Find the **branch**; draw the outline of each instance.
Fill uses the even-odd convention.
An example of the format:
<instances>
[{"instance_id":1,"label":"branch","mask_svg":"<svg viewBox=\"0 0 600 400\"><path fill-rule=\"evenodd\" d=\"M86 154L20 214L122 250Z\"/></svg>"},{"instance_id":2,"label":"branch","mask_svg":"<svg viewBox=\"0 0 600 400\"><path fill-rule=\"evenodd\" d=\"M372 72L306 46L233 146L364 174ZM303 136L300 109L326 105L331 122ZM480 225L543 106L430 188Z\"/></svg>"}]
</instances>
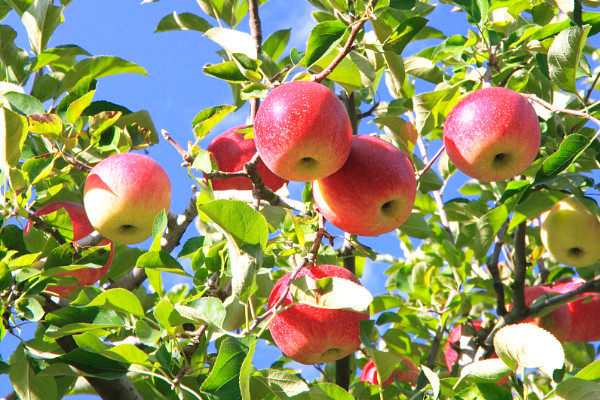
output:
<instances>
[{"instance_id":1,"label":"branch","mask_svg":"<svg viewBox=\"0 0 600 400\"><path fill-rule=\"evenodd\" d=\"M47 233L53 237L58 243L60 245L67 243L66 239L61 235L57 229L52 226L48 224L40 217L36 215L34 211L30 210L27 210L27 217L32 223L35 228Z\"/></svg>"},{"instance_id":2,"label":"branch","mask_svg":"<svg viewBox=\"0 0 600 400\"><path fill-rule=\"evenodd\" d=\"M172 139L170 135L167 131L163 129L164 130L161 130L162 137L173 146L181 156L184 161L182 165L182 166L187 167L192 165L194 160L194 158L186 151L173 139Z\"/></svg>"},{"instance_id":3,"label":"branch","mask_svg":"<svg viewBox=\"0 0 600 400\"><path fill-rule=\"evenodd\" d=\"M347 390L349 389L351 372L350 365L352 355L349 355L335 361L336 370L335 384ZM350 240L350 235L346 233L345 235L344 242L339 254L342 259L343 267L355 274L356 266L356 260L353 253L353 249Z\"/></svg>"},{"instance_id":4,"label":"branch","mask_svg":"<svg viewBox=\"0 0 600 400\"><path fill-rule=\"evenodd\" d=\"M587 104L594 89L596 84L598 81L600 77L600 70L596 75L596 76L591 86L588 90L584 99L584 105L586 105Z\"/></svg>"},{"instance_id":5,"label":"branch","mask_svg":"<svg viewBox=\"0 0 600 400\"><path fill-rule=\"evenodd\" d=\"M93 167L83 162L78 160L74 157L68 154L63 153L60 149L55 146L50 140L43 136L42 135L42 139L48 148L48 150L54 153L58 153L70 164L81 171L90 172Z\"/></svg>"},{"instance_id":6,"label":"branch","mask_svg":"<svg viewBox=\"0 0 600 400\"><path fill-rule=\"evenodd\" d=\"M487 268L492 276L494 290L495 290L497 298L497 306L496 310L498 315L502 316L506 314L506 311L504 287L498 267L499 259L502 247L504 244L502 238L506 229L508 221L505 221L496 236L493 252L487 264Z\"/></svg>"},{"instance_id":7,"label":"branch","mask_svg":"<svg viewBox=\"0 0 600 400\"><path fill-rule=\"evenodd\" d=\"M258 0L249 0L249 25L251 34L255 42L256 47L257 55L260 55L262 50L262 34L261 23L259 15L259 4ZM250 98L250 105L251 109L250 114L250 122L253 122L257 112L260 105L260 98Z\"/></svg>"},{"instance_id":8,"label":"branch","mask_svg":"<svg viewBox=\"0 0 600 400\"><path fill-rule=\"evenodd\" d=\"M585 118L596 124L596 125L600 126L600 120L592 116L586 112L575 110L560 108L556 107L532 94L520 93L523 97L538 103L551 111L555 113L564 113L581 117ZM597 136L600 132L597 132L595 136Z\"/></svg>"},{"instance_id":9,"label":"branch","mask_svg":"<svg viewBox=\"0 0 600 400\"><path fill-rule=\"evenodd\" d=\"M524 314L527 308L526 306L524 293L525 287L525 281L527 272L526 247L526 227L525 223L521 223L516 227L514 235L514 263L515 267L513 288L514 292L514 303L511 312L513 314L519 315Z\"/></svg>"}]
</instances>

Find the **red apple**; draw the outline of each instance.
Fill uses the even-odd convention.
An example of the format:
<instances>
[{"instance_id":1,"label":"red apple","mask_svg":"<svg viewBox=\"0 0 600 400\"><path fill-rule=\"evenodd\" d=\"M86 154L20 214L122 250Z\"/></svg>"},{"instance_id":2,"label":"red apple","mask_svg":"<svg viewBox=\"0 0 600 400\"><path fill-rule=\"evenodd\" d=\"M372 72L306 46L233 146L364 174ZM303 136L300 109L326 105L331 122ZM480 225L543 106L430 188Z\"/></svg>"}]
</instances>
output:
<instances>
[{"instance_id":1,"label":"red apple","mask_svg":"<svg viewBox=\"0 0 600 400\"><path fill-rule=\"evenodd\" d=\"M162 210L169 211L171 196L171 184L168 176L162 167L149 157L135 153L123 153L111 156L98 163L89 173L85 183L84 194L84 206L89 219L93 227L102 235L116 242L124 244L135 244L145 240L151 236L154 219Z\"/></svg>"},{"instance_id":2,"label":"red apple","mask_svg":"<svg viewBox=\"0 0 600 400\"><path fill-rule=\"evenodd\" d=\"M500 87L491 87L475 91L458 102L449 114L444 124L443 137L448 156L457 168L469 176L482 181L501 181L512 177L524 171L532 162L538 153L541 137L540 124L534 108L524 97L512 90Z\"/></svg>"},{"instance_id":3,"label":"red apple","mask_svg":"<svg viewBox=\"0 0 600 400\"><path fill-rule=\"evenodd\" d=\"M255 144L253 139L244 139L244 134L236 131L244 128L247 126L236 126L216 136L209 145L207 149L213 154L218 164L220 171L227 172L235 172L243 170L246 163L250 161L256 152ZM214 190L252 190L252 184L248 178L239 177L230 179L216 179L212 180L212 186ZM261 177L265 186L275 192L288 182L276 175L268 169L261 159L257 165L257 170Z\"/></svg>"},{"instance_id":4,"label":"red apple","mask_svg":"<svg viewBox=\"0 0 600 400\"><path fill-rule=\"evenodd\" d=\"M392 231L400 226L410 215L415 201L417 185L413 168L406 154L388 143L376 137L363 135L353 137L351 151L347 161L341 169L332 175L313 182L313 197L318 208L327 220L340 229L351 234L367 236L375 236Z\"/></svg>"},{"instance_id":5,"label":"red apple","mask_svg":"<svg viewBox=\"0 0 600 400\"><path fill-rule=\"evenodd\" d=\"M402 358L401 363L407 368L404 370L395 370L382 384L382 386L386 386L395 382L395 379L402 382L407 382L414 386L417 382L419 375L419 371L415 364L406 358ZM369 359L363 368L360 377L360 381L368 383L372 385L379 385L379 380L375 365L372 359Z\"/></svg>"},{"instance_id":6,"label":"red apple","mask_svg":"<svg viewBox=\"0 0 600 400\"><path fill-rule=\"evenodd\" d=\"M43 206L34 213L38 216L43 216L62 209L66 211L70 218L73 229L73 241L79 240L94 232L94 229L89 221L83 206L74 202L64 201L58 201ZM114 251L113 245L110 240L106 239L99 244L104 246L110 244L111 251L107 262L102 268L86 268L70 271L65 271L58 274L64 276L72 276L77 279L80 285L64 286L49 286L47 290L62 296L66 296L73 290L80 286L86 286L94 284L102 278L107 272L112 262ZM29 221L24 230L24 234L27 235L33 223Z\"/></svg>"},{"instance_id":7,"label":"red apple","mask_svg":"<svg viewBox=\"0 0 600 400\"><path fill-rule=\"evenodd\" d=\"M600 315L600 294L591 292L587 292L577 296L574 300L567 303L557 308L544 316L531 319L525 322L531 322L549 331L561 341L566 342L581 342L600 341L600 325L593 316ZM534 300L543 295L551 293L562 294L576 289L586 282L582 279L570 279L563 281L557 282L545 285L541 285L525 288L525 297L526 305L529 306ZM585 300L590 296L592 300Z\"/></svg>"},{"instance_id":8,"label":"red apple","mask_svg":"<svg viewBox=\"0 0 600 400\"><path fill-rule=\"evenodd\" d=\"M316 82L299 81L284 84L271 91L259 109L254 122L254 139L261 158L270 170L282 178L297 181L309 181L326 177L341 168L347 158L350 151L352 132L350 120L342 103L330 89Z\"/></svg>"},{"instance_id":9,"label":"red apple","mask_svg":"<svg viewBox=\"0 0 600 400\"><path fill-rule=\"evenodd\" d=\"M369 318L369 313L361 313L349 310L322 308L304 304L296 304L277 314L269 324L269 328L276 345L290 358L302 364L318 364L330 362L346 356L357 350L361 342L359 335L359 320ZM346 269L338 266L325 264L302 269L297 277L306 276L316 280L327 277L339 277L360 284L356 276ZM268 302L268 308L274 306L283 294L291 277L289 272L277 281L270 294ZM294 300L289 292L284 304L288 305Z\"/></svg>"}]
</instances>

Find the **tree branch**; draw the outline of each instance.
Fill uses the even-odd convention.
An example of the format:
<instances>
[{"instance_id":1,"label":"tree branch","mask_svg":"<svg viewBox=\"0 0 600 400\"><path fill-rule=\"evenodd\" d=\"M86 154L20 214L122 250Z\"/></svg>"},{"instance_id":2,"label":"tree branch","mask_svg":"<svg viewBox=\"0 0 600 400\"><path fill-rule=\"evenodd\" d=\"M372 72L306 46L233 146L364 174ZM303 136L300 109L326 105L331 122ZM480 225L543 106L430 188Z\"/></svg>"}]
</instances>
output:
<instances>
[{"instance_id":1,"label":"tree branch","mask_svg":"<svg viewBox=\"0 0 600 400\"><path fill-rule=\"evenodd\" d=\"M251 34L255 42L256 50L258 55L260 55L262 50L262 34L261 23L259 15L259 4L258 0L249 0L249 26ZM260 98L250 98L250 105L251 109L250 114L250 123L253 123L255 117L257 112L260 105Z\"/></svg>"},{"instance_id":2,"label":"tree branch","mask_svg":"<svg viewBox=\"0 0 600 400\"><path fill-rule=\"evenodd\" d=\"M493 285L497 298L497 305L496 310L498 315L502 316L506 314L506 311L504 287L499 270L498 265L502 247L504 244L502 238L506 229L508 221L505 221L496 236L493 252L487 264L487 268L492 276Z\"/></svg>"},{"instance_id":3,"label":"tree branch","mask_svg":"<svg viewBox=\"0 0 600 400\"><path fill-rule=\"evenodd\" d=\"M521 223L516 227L514 235L514 263L515 267L513 288L514 292L514 301L513 308L511 311L512 314L521 315L525 313L527 307L526 306L524 293L525 287L525 282L527 271L526 248L526 227L525 223Z\"/></svg>"}]
</instances>

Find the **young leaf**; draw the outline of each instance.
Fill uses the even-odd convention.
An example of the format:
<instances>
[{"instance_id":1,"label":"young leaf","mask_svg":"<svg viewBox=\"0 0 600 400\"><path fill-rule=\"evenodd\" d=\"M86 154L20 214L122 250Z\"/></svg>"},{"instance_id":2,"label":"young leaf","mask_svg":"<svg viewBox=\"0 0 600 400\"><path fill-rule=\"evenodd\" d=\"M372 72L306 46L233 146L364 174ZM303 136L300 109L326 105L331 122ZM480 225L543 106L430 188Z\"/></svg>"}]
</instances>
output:
<instances>
[{"instance_id":1,"label":"young leaf","mask_svg":"<svg viewBox=\"0 0 600 400\"><path fill-rule=\"evenodd\" d=\"M307 43L307 50L305 56L305 63L307 67L311 67L315 63L322 57L326 55L334 49L342 40L348 27L339 20L332 20L317 24L312 30Z\"/></svg>"},{"instance_id":2,"label":"young leaf","mask_svg":"<svg viewBox=\"0 0 600 400\"><path fill-rule=\"evenodd\" d=\"M272 34L267 37L262 46L262 51L270 57L271 59L276 61L280 58L288 43L290 36L291 29L284 29L272 33Z\"/></svg>"},{"instance_id":3,"label":"young leaf","mask_svg":"<svg viewBox=\"0 0 600 400\"><path fill-rule=\"evenodd\" d=\"M31 46L35 54L40 54L45 48L52 34L58 25L63 22L63 17L62 13L63 7L54 6L52 0L41 0L35 2L25 11L21 17L23 23L27 31Z\"/></svg>"},{"instance_id":4,"label":"young leaf","mask_svg":"<svg viewBox=\"0 0 600 400\"><path fill-rule=\"evenodd\" d=\"M592 26L587 25L584 27L571 27L560 32L554 40L548 51L548 59L549 73L553 83L567 92L576 93L576 79L577 69L581 62L582 52L585 45L588 34Z\"/></svg>"},{"instance_id":5,"label":"young leaf","mask_svg":"<svg viewBox=\"0 0 600 400\"><path fill-rule=\"evenodd\" d=\"M560 342L551 334L543 329L531 324L521 323L522 324L509 325L504 327L498 331L494 338L494 347L497 354L506 364L510 368L514 370L517 364L527 368L538 368L552 378L554 371L562 369L564 365L564 351Z\"/></svg>"},{"instance_id":6,"label":"young leaf","mask_svg":"<svg viewBox=\"0 0 600 400\"><path fill-rule=\"evenodd\" d=\"M195 116L192 123L193 127L194 135L197 140L200 140L206 136L214 126L216 126L226 115L235 110L235 106L224 105L213 107L203 110Z\"/></svg>"},{"instance_id":7,"label":"young leaf","mask_svg":"<svg viewBox=\"0 0 600 400\"><path fill-rule=\"evenodd\" d=\"M182 31L191 30L205 32L213 27L204 19L192 13L180 13L174 12L166 16L160 21L155 31L156 32L162 32L178 30Z\"/></svg>"}]
</instances>

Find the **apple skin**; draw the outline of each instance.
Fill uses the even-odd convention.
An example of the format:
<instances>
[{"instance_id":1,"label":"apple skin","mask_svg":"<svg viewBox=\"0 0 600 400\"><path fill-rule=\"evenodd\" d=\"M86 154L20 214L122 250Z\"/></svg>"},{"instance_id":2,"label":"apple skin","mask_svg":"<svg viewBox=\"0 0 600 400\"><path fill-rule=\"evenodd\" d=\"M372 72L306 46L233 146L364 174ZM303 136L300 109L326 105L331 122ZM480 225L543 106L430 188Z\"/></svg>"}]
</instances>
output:
<instances>
[{"instance_id":1,"label":"apple skin","mask_svg":"<svg viewBox=\"0 0 600 400\"><path fill-rule=\"evenodd\" d=\"M70 218L73 229L73 241L79 240L94 232L94 229L89 221L83 206L74 202L64 201L57 201L43 206L34 213L38 216L43 216L62 209L66 211ZM51 285L47 287L48 291L55 293L61 296L66 296L73 290L81 286L85 286L92 285L101 279L107 272L111 265L114 254L114 247L112 241L105 239L99 244L103 246L110 244L110 254L107 262L102 268L86 268L70 271L65 271L58 274L64 276L72 276L77 279L80 285L64 286L59 286ZM30 220L24 230L24 234L27 235L33 224Z\"/></svg>"},{"instance_id":2,"label":"apple skin","mask_svg":"<svg viewBox=\"0 0 600 400\"><path fill-rule=\"evenodd\" d=\"M574 300L562 305L542 317L532 318L525 321L533 323L549 331L561 342L583 342L600 341L600 324L597 323L595 316L600 315L600 294L592 292L587 292L577 296ZM543 295L551 293L562 294L576 289L586 282L585 280L577 278L575 279L569 279L545 285L540 285L525 288L525 301L527 306L531 305L535 299ZM592 295L592 300L585 301L583 300Z\"/></svg>"},{"instance_id":3,"label":"apple skin","mask_svg":"<svg viewBox=\"0 0 600 400\"><path fill-rule=\"evenodd\" d=\"M325 363L337 360L355 352L359 347L361 343L359 335L359 320L369 318L369 314L356 312L348 310L320 308L304 304L296 304L277 314L269 324L269 329L276 345L285 354L293 360L308 365ZM304 268L299 272L298 277L307 276L313 279L319 279L327 277L339 277L360 284L358 278L351 272L344 268L334 265L323 264L308 268ZM269 309L277 302L285 290L292 274L288 273L278 280L270 293L268 304ZM292 295L288 293L284 305L292 304Z\"/></svg>"},{"instance_id":4,"label":"apple skin","mask_svg":"<svg viewBox=\"0 0 600 400\"><path fill-rule=\"evenodd\" d=\"M512 90L500 87L490 87L475 91L459 101L450 112L444 124L443 139L448 156L458 169L470 177L483 181L501 181L520 174L533 162L539 151L541 136L540 124L534 108L523 96Z\"/></svg>"},{"instance_id":5,"label":"apple skin","mask_svg":"<svg viewBox=\"0 0 600 400\"><path fill-rule=\"evenodd\" d=\"M417 187L414 170L406 154L383 140L372 136L353 136L351 151L347 161L341 169L332 175L313 182L313 197L318 208L327 220L340 229L351 234L366 236L375 236L395 230L408 218L414 205Z\"/></svg>"},{"instance_id":6,"label":"apple skin","mask_svg":"<svg viewBox=\"0 0 600 400\"><path fill-rule=\"evenodd\" d=\"M406 358L402 358L401 363L408 368L405 370L396 370L383 382L381 386L387 386L395 382L395 378L401 382L409 382L412 386L416 385L419 375L419 371L415 364ZM360 381L368 383L375 386L379 385L379 379L377 373L376 367L372 359L369 359L363 368L360 377Z\"/></svg>"},{"instance_id":7,"label":"apple skin","mask_svg":"<svg viewBox=\"0 0 600 400\"><path fill-rule=\"evenodd\" d=\"M244 139L244 134L236 132L248 126L240 125L232 128L218 135L212 140L207 149L213 154L218 164L220 171L227 172L235 172L243 170L246 163L250 161L256 152L255 143L253 139ZM216 179L212 180L212 186L213 190L252 190L253 186L249 179L241 177L229 179ZM275 192L285 185L288 181L281 178L268 169L261 159L257 165L257 170L261 177L265 186Z\"/></svg>"},{"instance_id":8,"label":"apple skin","mask_svg":"<svg viewBox=\"0 0 600 400\"><path fill-rule=\"evenodd\" d=\"M89 219L93 227L103 236L116 242L128 245L142 242L151 236L154 219L161 210L169 211L171 197L171 185L168 175L161 166L149 157L135 153L121 153L109 157L99 162L89 173L85 183L84 194L84 206Z\"/></svg>"},{"instance_id":9,"label":"apple skin","mask_svg":"<svg viewBox=\"0 0 600 400\"><path fill-rule=\"evenodd\" d=\"M342 167L350 152L352 129L348 115L342 103L330 89L316 82L299 81L282 84L270 92L258 110L254 123L254 140L261 158L270 170L284 179L295 181L310 181L328 176Z\"/></svg>"},{"instance_id":10,"label":"apple skin","mask_svg":"<svg viewBox=\"0 0 600 400\"><path fill-rule=\"evenodd\" d=\"M600 260L600 222L597 217L590 212L583 203L575 197L570 197L556 203L550 210L542 215L542 221L540 233L543 245L556 261L575 268L588 266Z\"/></svg>"}]
</instances>

